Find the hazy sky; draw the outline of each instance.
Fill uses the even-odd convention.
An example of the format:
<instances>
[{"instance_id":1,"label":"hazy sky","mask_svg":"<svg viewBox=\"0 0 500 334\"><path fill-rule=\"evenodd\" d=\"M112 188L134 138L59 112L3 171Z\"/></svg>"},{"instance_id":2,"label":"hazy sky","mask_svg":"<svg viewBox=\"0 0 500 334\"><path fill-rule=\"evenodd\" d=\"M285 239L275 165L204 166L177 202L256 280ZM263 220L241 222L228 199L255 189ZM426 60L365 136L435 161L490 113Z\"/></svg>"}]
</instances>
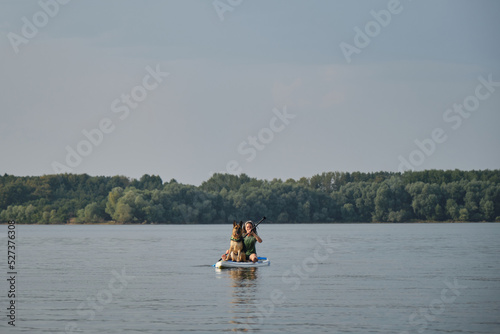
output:
<instances>
[{"instance_id":1,"label":"hazy sky","mask_svg":"<svg viewBox=\"0 0 500 334\"><path fill-rule=\"evenodd\" d=\"M0 102L0 172L22 176L68 172L95 175L121 175L138 178L144 174L159 174L165 182L175 177L179 182L198 185L214 172L244 173L262 179L308 177L326 171L385 171L437 169L500 169L500 81L500 1L407 1L325 1L230 0L124 1L52 0L30 1L0 1Z\"/></svg>"}]
</instances>

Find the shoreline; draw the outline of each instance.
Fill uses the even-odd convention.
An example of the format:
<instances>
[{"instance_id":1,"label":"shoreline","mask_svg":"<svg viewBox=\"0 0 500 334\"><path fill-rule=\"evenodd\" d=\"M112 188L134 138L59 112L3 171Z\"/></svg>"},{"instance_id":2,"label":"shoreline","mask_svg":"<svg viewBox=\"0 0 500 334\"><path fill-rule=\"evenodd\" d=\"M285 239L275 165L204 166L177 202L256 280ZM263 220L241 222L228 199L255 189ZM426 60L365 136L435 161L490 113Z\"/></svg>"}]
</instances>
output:
<instances>
[{"instance_id":1,"label":"shoreline","mask_svg":"<svg viewBox=\"0 0 500 334\"><path fill-rule=\"evenodd\" d=\"M496 221L476 221L472 222L466 221L409 221L407 222L331 222L297 223L276 223L274 222L269 224L276 225L283 225L287 224L294 225L331 224L337 224L341 225L352 224L421 224L462 224L469 223L473 224L482 223L500 223L500 222ZM229 225L231 222L225 223L122 223L110 221L111 222L85 223L77 223L73 222L67 223L20 223L16 222L16 225L36 225L43 226L66 225L136 225L174 225L178 226L185 225ZM0 225L8 225L8 222L1 222Z\"/></svg>"}]
</instances>

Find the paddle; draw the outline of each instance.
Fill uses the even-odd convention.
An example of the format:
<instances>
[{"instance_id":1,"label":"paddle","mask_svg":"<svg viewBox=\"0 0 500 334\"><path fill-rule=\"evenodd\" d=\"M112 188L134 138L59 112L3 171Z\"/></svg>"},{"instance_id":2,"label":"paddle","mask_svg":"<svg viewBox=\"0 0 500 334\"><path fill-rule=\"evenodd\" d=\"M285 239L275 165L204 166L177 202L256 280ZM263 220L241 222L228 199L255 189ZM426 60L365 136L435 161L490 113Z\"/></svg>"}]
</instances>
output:
<instances>
[{"instance_id":1,"label":"paddle","mask_svg":"<svg viewBox=\"0 0 500 334\"><path fill-rule=\"evenodd\" d=\"M266 219L265 215L258 223L256 223L250 232L255 231L256 231L257 226L261 223Z\"/></svg>"},{"instance_id":2,"label":"paddle","mask_svg":"<svg viewBox=\"0 0 500 334\"><path fill-rule=\"evenodd\" d=\"M263 222L266 218L265 216L257 223L256 223L250 232L254 231L259 224ZM222 257L217 261L218 262L222 260ZM213 266L215 266L214 264Z\"/></svg>"}]
</instances>

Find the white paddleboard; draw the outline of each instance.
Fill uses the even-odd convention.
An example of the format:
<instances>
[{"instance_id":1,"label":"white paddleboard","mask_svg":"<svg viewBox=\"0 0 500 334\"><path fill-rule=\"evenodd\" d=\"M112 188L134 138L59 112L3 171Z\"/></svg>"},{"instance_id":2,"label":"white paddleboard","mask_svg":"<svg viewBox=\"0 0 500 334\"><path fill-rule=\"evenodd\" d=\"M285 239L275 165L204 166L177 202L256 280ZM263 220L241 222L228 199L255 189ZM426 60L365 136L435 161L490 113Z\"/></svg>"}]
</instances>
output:
<instances>
[{"instance_id":1,"label":"white paddleboard","mask_svg":"<svg viewBox=\"0 0 500 334\"><path fill-rule=\"evenodd\" d=\"M269 266L271 261L267 258L263 257L258 257L258 261L254 263L252 262L244 262L224 261L222 260L213 265L216 268L251 268L256 267Z\"/></svg>"}]
</instances>

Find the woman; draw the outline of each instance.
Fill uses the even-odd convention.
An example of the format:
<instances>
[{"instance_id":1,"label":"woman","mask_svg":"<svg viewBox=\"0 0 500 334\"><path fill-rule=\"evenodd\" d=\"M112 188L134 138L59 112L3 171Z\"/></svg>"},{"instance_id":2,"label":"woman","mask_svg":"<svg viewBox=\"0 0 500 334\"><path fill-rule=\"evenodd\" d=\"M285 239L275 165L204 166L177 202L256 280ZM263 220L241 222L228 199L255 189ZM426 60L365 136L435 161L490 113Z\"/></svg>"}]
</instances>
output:
<instances>
[{"instance_id":1,"label":"woman","mask_svg":"<svg viewBox=\"0 0 500 334\"><path fill-rule=\"evenodd\" d=\"M254 263L258 261L258 259L255 246L256 242L262 243L262 239L256 234L255 230L253 230L254 226L252 221L248 221L244 224L246 233L243 240L244 244L244 248L246 252L246 256L247 260L254 262ZM227 249L226 253L221 256L221 259L225 261L227 260L227 254L230 252Z\"/></svg>"},{"instance_id":2,"label":"woman","mask_svg":"<svg viewBox=\"0 0 500 334\"><path fill-rule=\"evenodd\" d=\"M252 221L247 221L245 224L246 235L244 236L244 240L243 240L246 252L246 256L250 261L255 262L254 263L258 261L258 259L255 246L256 242L262 243L262 239L256 234L256 230L254 228Z\"/></svg>"}]
</instances>

